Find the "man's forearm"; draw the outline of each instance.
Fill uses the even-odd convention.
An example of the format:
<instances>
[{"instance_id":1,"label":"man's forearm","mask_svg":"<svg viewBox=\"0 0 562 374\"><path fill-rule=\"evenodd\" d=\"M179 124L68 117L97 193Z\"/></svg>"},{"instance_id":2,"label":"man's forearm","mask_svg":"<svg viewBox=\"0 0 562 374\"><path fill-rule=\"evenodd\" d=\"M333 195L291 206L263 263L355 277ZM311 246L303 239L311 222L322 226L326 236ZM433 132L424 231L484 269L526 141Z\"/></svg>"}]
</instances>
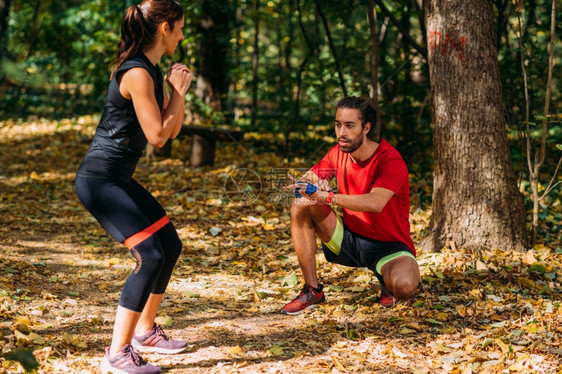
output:
<instances>
[{"instance_id":1,"label":"man's forearm","mask_svg":"<svg viewBox=\"0 0 562 374\"><path fill-rule=\"evenodd\" d=\"M360 212L369 212L380 213L394 194L392 191L382 188L376 188L371 193L358 195L336 194L332 197L331 204L340 206L347 209ZM328 192L317 192L318 197L325 200L328 196Z\"/></svg>"}]
</instances>

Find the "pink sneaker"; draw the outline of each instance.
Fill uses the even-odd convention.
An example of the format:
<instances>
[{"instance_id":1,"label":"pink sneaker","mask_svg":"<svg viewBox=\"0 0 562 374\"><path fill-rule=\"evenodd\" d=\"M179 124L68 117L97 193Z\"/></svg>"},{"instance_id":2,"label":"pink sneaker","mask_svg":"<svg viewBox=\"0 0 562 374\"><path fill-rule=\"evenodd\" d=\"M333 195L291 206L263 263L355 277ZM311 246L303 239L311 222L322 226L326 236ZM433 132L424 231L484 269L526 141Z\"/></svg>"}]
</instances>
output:
<instances>
[{"instance_id":1,"label":"pink sneaker","mask_svg":"<svg viewBox=\"0 0 562 374\"><path fill-rule=\"evenodd\" d=\"M143 336L133 335L132 342L133 347L142 352L146 352L150 353L154 352L168 354L172 354L179 353L186 349L187 343L181 340L171 340L156 322L150 332Z\"/></svg>"},{"instance_id":2,"label":"pink sneaker","mask_svg":"<svg viewBox=\"0 0 562 374\"><path fill-rule=\"evenodd\" d=\"M104 374L110 373L115 374L155 374L161 372L161 368L147 363L142 357L138 355L134 348L127 343L122 349L120 353L112 357L109 354L109 347L106 348L106 352L101 364L101 372Z\"/></svg>"}]
</instances>

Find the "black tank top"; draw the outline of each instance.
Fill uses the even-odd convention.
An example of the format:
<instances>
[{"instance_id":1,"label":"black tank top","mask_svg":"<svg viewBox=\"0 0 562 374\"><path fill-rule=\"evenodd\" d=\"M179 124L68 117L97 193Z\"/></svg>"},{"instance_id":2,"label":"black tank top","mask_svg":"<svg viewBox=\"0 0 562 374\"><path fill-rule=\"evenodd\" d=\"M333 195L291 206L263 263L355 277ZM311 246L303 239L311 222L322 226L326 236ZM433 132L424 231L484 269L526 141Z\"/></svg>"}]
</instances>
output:
<instances>
[{"instance_id":1,"label":"black tank top","mask_svg":"<svg viewBox=\"0 0 562 374\"><path fill-rule=\"evenodd\" d=\"M124 98L119 91L118 80L122 74L132 68L139 67L146 69L154 80L154 93L158 104L161 111L163 104L163 76L158 65L154 66L143 53L139 52L138 54L124 62L115 72L110 82L103 114L95 132L91 145L78 170L77 175L81 177L114 180L119 180L127 182L131 179L137 164L147 143L146 139L134 110L133 102Z\"/></svg>"}]
</instances>

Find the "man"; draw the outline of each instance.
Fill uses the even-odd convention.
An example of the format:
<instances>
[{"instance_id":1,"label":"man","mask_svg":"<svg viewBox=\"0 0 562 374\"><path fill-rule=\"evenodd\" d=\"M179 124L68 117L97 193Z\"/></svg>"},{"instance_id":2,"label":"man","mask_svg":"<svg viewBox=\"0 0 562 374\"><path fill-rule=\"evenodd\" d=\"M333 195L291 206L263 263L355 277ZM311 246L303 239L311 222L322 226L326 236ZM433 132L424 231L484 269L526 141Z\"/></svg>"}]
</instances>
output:
<instances>
[{"instance_id":1,"label":"man","mask_svg":"<svg viewBox=\"0 0 562 374\"><path fill-rule=\"evenodd\" d=\"M346 266L367 267L373 271L381 284L381 304L385 307L393 305L395 298L401 300L409 299L415 294L420 278L419 268L415 258L415 248L409 233L409 177L407 167L400 154L384 139L377 143L369 138L374 131L377 116L368 98L345 97L337 105L335 128L338 144L330 150L322 160L312 168L299 180L286 188L294 188L297 198L291 207L291 235L300 266L306 283L301 292L294 300L283 307L280 312L287 314L298 314L325 301L322 285L318 283L315 256L317 235L321 240L325 257L328 261ZM329 182L335 176L340 193L334 194L329 187ZM330 206L340 206L343 210L343 220Z\"/></svg>"}]
</instances>

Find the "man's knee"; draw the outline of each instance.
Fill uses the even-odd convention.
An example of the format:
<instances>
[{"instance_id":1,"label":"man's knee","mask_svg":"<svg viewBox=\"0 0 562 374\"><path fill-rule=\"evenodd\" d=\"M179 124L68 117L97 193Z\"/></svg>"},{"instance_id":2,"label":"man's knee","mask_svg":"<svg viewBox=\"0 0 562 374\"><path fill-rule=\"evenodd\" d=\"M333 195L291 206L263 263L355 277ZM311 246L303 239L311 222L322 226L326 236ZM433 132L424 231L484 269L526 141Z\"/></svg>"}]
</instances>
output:
<instances>
[{"instance_id":1,"label":"man's knee","mask_svg":"<svg viewBox=\"0 0 562 374\"><path fill-rule=\"evenodd\" d=\"M420 276L419 272L419 268L416 261L412 258L407 256L401 256L386 264L382 268L382 273L385 284L394 297L401 300L405 300L413 297L419 284L419 280Z\"/></svg>"},{"instance_id":2,"label":"man's knee","mask_svg":"<svg viewBox=\"0 0 562 374\"><path fill-rule=\"evenodd\" d=\"M415 279L412 277L401 277L403 278L396 279L394 283L393 292L394 297L400 300L404 300L409 299L415 295L419 283L419 279Z\"/></svg>"},{"instance_id":3,"label":"man's knee","mask_svg":"<svg viewBox=\"0 0 562 374\"><path fill-rule=\"evenodd\" d=\"M307 201L304 199L295 199L292 203L290 207L290 210L291 216L307 211L311 210L310 209L311 204Z\"/></svg>"}]
</instances>

